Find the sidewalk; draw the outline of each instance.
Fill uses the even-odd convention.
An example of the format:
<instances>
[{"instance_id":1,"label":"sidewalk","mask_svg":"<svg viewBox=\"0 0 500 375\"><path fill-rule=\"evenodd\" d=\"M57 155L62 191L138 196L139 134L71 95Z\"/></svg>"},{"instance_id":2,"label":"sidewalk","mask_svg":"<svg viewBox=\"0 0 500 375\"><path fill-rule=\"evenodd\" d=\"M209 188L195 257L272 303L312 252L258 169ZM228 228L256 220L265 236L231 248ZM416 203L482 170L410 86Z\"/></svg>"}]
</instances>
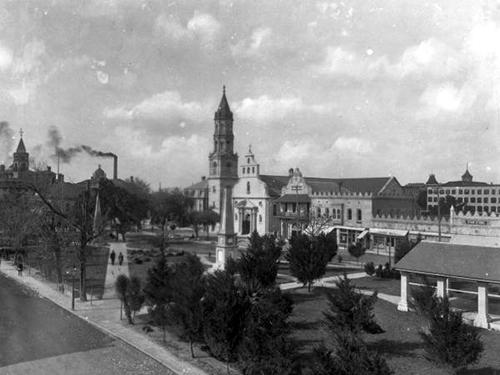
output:
<instances>
[{"instance_id":1,"label":"sidewalk","mask_svg":"<svg viewBox=\"0 0 500 375\"><path fill-rule=\"evenodd\" d=\"M120 302L116 296L114 289L114 284L118 275L122 273L128 274L128 266L125 242L110 242L110 250L114 249L117 256L121 251L124 256L124 262L122 266L118 266L118 258L113 266L108 262L106 276L104 298L100 300L93 300L92 305L90 301L84 302L75 299L75 311L71 311L71 294L67 292L64 294L51 287L48 283L38 279L24 271L22 277L18 277L16 267L10 262L3 260L0 265L0 272L26 286L30 288L40 295L52 301L61 307L69 311L105 332L125 342L159 362L175 373L181 375L208 375L207 373L170 353L166 348L158 344L142 333L137 332L127 325L126 320L120 320Z\"/></svg>"}]
</instances>

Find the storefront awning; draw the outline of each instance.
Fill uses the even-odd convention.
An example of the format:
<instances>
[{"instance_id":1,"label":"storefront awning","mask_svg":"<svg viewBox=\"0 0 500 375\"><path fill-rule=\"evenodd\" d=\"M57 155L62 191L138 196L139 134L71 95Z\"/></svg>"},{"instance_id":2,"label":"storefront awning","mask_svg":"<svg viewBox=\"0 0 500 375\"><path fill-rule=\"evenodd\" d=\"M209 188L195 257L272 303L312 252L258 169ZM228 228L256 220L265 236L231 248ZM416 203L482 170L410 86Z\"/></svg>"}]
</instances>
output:
<instances>
[{"instance_id":1,"label":"storefront awning","mask_svg":"<svg viewBox=\"0 0 500 375\"><path fill-rule=\"evenodd\" d=\"M369 230L364 230L362 233L357 236L357 239L360 240L364 238L369 232Z\"/></svg>"},{"instance_id":2,"label":"storefront awning","mask_svg":"<svg viewBox=\"0 0 500 375\"><path fill-rule=\"evenodd\" d=\"M285 203L310 203L311 201L309 195L305 194L286 194L277 199L276 202Z\"/></svg>"},{"instance_id":3,"label":"storefront awning","mask_svg":"<svg viewBox=\"0 0 500 375\"><path fill-rule=\"evenodd\" d=\"M408 234L408 230L387 229L371 228L370 227L369 232L370 234L383 236L396 237L406 237Z\"/></svg>"},{"instance_id":4,"label":"storefront awning","mask_svg":"<svg viewBox=\"0 0 500 375\"><path fill-rule=\"evenodd\" d=\"M432 237L437 237L439 236L439 232L421 231L409 231L410 235L416 236L420 235L425 237L434 236ZM441 232L441 237L445 237L448 238L452 236L450 234L442 233Z\"/></svg>"},{"instance_id":5,"label":"storefront awning","mask_svg":"<svg viewBox=\"0 0 500 375\"><path fill-rule=\"evenodd\" d=\"M355 227L339 226L335 226L334 229L347 230L355 231L359 231L361 232L365 230L365 228L361 227Z\"/></svg>"}]
</instances>

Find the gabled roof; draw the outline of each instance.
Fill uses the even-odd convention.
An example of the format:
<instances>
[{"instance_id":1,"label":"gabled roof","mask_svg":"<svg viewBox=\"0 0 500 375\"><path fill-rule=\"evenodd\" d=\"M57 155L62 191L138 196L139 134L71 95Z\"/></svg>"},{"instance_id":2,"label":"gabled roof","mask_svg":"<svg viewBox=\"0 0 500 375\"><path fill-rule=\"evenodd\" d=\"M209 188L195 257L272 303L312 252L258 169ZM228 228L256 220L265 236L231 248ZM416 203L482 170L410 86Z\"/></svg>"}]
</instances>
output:
<instances>
[{"instance_id":1,"label":"gabled roof","mask_svg":"<svg viewBox=\"0 0 500 375\"><path fill-rule=\"evenodd\" d=\"M424 184L429 185L438 185L438 182L434 174L430 174L428 179L426 183Z\"/></svg>"},{"instance_id":2,"label":"gabled roof","mask_svg":"<svg viewBox=\"0 0 500 375\"><path fill-rule=\"evenodd\" d=\"M493 247L485 247L469 245L453 244L438 242L430 242L422 241L417 245L394 266L401 271L432 275L465 279L477 281L493 282L500 283L500 249Z\"/></svg>"},{"instance_id":3,"label":"gabled roof","mask_svg":"<svg viewBox=\"0 0 500 375\"><path fill-rule=\"evenodd\" d=\"M480 186L491 185L485 182L473 181L450 181L440 185L438 186L443 187L451 187L455 186L456 187Z\"/></svg>"},{"instance_id":4,"label":"gabled roof","mask_svg":"<svg viewBox=\"0 0 500 375\"><path fill-rule=\"evenodd\" d=\"M206 179L204 179L184 189L187 190L198 190L207 189L208 187L208 180Z\"/></svg>"},{"instance_id":5,"label":"gabled roof","mask_svg":"<svg viewBox=\"0 0 500 375\"><path fill-rule=\"evenodd\" d=\"M306 177L305 180L312 188L313 192L328 191L338 192L340 188L344 192L370 193L377 194L387 185L391 178L392 177L358 178L346 178L340 179L318 178L312 178Z\"/></svg>"},{"instance_id":6,"label":"gabled roof","mask_svg":"<svg viewBox=\"0 0 500 375\"><path fill-rule=\"evenodd\" d=\"M266 184L268 188L269 194L272 197L277 197L281 196L281 192L283 187L287 184L290 178L289 176L284 176L264 175L259 175L260 179Z\"/></svg>"}]
</instances>

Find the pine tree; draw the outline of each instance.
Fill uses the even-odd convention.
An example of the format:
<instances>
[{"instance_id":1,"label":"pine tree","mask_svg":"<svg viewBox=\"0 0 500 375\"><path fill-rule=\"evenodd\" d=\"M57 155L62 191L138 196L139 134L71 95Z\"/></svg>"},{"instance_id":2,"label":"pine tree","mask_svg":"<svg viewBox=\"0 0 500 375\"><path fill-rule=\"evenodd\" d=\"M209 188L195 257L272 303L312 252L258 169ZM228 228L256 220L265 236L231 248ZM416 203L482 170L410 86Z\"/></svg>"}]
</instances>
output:
<instances>
[{"instance_id":1,"label":"pine tree","mask_svg":"<svg viewBox=\"0 0 500 375\"><path fill-rule=\"evenodd\" d=\"M294 366L295 352L288 338L290 328L287 320L292 310L292 300L284 295L278 287L273 287L266 290L262 289L253 293L250 299L250 307L245 324L244 337L238 348L239 361L242 366L244 375L274 374L281 375L294 374Z\"/></svg>"},{"instance_id":2,"label":"pine tree","mask_svg":"<svg viewBox=\"0 0 500 375\"><path fill-rule=\"evenodd\" d=\"M425 343L425 348L429 356L433 360L450 365L453 369L462 369L469 365L477 362L480 358L484 349L479 333L477 328L467 324L463 320L461 312L452 309L448 298L440 298L432 296L433 301L426 304L429 308L427 316L429 320L429 327L428 332L419 332Z\"/></svg>"},{"instance_id":3,"label":"pine tree","mask_svg":"<svg viewBox=\"0 0 500 375\"><path fill-rule=\"evenodd\" d=\"M389 375L393 374L386 362L386 360L376 352L368 350L361 338L357 335L347 330L342 330L337 333L336 345L335 350L330 350L324 345L314 349L312 374L317 375Z\"/></svg>"},{"instance_id":4,"label":"pine tree","mask_svg":"<svg viewBox=\"0 0 500 375\"><path fill-rule=\"evenodd\" d=\"M337 245L333 237L322 234L315 236L310 236L300 233L290 239L290 246L285 256L286 260L289 262L292 275L296 277L298 281L308 286L309 293L313 283L324 275L328 264L336 254L337 249Z\"/></svg>"},{"instance_id":5,"label":"pine tree","mask_svg":"<svg viewBox=\"0 0 500 375\"><path fill-rule=\"evenodd\" d=\"M250 301L247 294L241 289L236 286L234 276L226 271L217 270L212 274L207 276L206 285L206 292L203 301L203 327L204 339L212 354L217 358L225 361L228 366L229 361L234 361L237 357L237 349L243 337L243 335L247 312L250 306Z\"/></svg>"},{"instance_id":6,"label":"pine tree","mask_svg":"<svg viewBox=\"0 0 500 375\"><path fill-rule=\"evenodd\" d=\"M148 270L145 288L144 291L147 303L149 306L149 314L154 324L162 328L163 332L163 339L165 342L165 331L169 321L169 303L172 299L171 276L171 271L165 258L161 257L153 267Z\"/></svg>"},{"instance_id":7,"label":"pine tree","mask_svg":"<svg viewBox=\"0 0 500 375\"><path fill-rule=\"evenodd\" d=\"M370 297L356 292L346 274L336 282L337 289L328 291L326 295L328 300L329 311L324 313L327 324L334 335L340 331L347 330L356 334L364 332L375 334L383 332L382 328L376 323L373 310L377 297L377 292L374 292Z\"/></svg>"},{"instance_id":8,"label":"pine tree","mask_svg":"<svg viewBox=\"0 0 500 375\"><path fill-rule=\"evenodd\" d=\"M275 237L270 235L265 235L261 237L255 230L251 235L247 250L242 253L237 263L237 269L242 279L245 283L255 282L265 288L275 284L279 266L278 261L281 255L282 250L282 246L277 242Z\"/></svg>"},{"instance_id":9,"label":"pine tree","mask_svg":"<svg viewBox=\"0 0 500 375\"><path fill-rule=\"evenodd\" d=\"M360 257L365 254L366 250L362 245L360 242L355 242L357 243L351 244L348 247L348 251L350 255L356 258L357 264L358 262Z\"/></svg>"},{"instance_id":10,"label":"pine tree","mask_svg":"<svg viewBox=\"0 0 500 375\"><path fill-rule=\"evenodd\" d=\"M187 253L183 262L177 264L173 267L171 281L171 289L172 297L169 310L169 314L172 318L172 323L176 324L181 330L183 335L189 340L192 358L194 358L193 343L202 339L202 299L205 292L204 275L204 267L199 258L195 254Z\"/></svg>"}]
</instances>

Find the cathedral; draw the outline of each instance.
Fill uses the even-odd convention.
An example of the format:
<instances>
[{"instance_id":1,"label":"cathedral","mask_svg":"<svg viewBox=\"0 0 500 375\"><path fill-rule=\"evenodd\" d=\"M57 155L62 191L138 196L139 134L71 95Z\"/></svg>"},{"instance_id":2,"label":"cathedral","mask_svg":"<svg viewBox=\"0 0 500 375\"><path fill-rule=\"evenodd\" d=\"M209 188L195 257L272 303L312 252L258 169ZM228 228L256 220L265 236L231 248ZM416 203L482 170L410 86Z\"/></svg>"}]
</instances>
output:
<instances>
[{"instance_id":1,"label":"cathedral","mask_svg":"<svg viewBox=\"0 0 500 375\"><path fill-rule=\"evenodd\" d=\"M299 168L290 168L285 175L264 175L260 173L260 166L251 146L239 164L238 155L234 150L233 116L226 95L226 91L224 86L221 100L214 117L213 151L208 154L208 177L202 177L201 181L186 188L185 193L193 198L196 210L201 211L209 209L221 213L223 194L226 187L231 192L232 216L235 231L238 236L248 236L255 230L261 235L271 233L284 238L288 238L302 229L302 222L315 218L325 218L333 224L331 230L336 230L338 245L343 245L366 238L366 228L370 227L374 215L415 215L418 209L414 198L406 194L396 177L362 178L314 178L303 176Z\"/></svg>"}]
</instances>

